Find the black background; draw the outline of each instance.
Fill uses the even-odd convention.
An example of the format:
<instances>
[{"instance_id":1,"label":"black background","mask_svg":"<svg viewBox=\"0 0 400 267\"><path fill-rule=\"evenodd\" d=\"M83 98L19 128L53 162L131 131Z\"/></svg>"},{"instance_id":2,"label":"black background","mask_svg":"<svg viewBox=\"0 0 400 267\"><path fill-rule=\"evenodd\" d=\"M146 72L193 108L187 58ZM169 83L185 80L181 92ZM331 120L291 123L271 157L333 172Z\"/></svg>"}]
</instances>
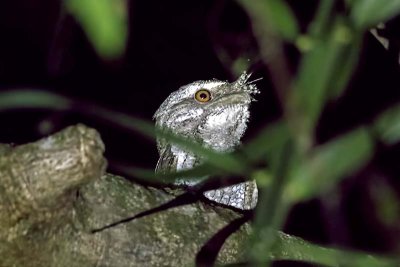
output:
<instances>
[{"instance_id":1,"label":"black background","mask_svg":"<svg viewBox=\"0 0 400 267\"><path fill-rule=\"evenodd\" d=\"M105 61L97 56L79 25L62 10L61 2L52 0L0 1L0 91L22 88L43 89L131 114L150 121L154 112L169 94L181 86L197 80L211 79L230 80L236 79L229 69L217 56L217 47L223 47L234 58L241 54L249 55L254 78L265 77L258 83L261 93L251 108L252 116L244 141L255 135L260 128L280 117L281 111L268 78L267 69L258 57L258 48L251 31L248 17L234 1L215 1L207 0L185 1L129 1L129 40L125 57L115 61ZM396 192L400 192L398 177L400 173L397 162L400 157L398 146L387 147L377 143L378 149L373 161L366 167L342 183L338 190L337 200L327 196L298 205L292 210L285 227L285 231L322 244L336 245L375 252L395 253L400 251L398 243L399 227L388 227L378 220L368 193L371 185L378 180L386 181ZM318 126L318 141L322 143L358 125L370 122L379 112L400 100L399 71L396 57L387 51L371 36L366 34L360 60L346 93L338 100L328 104ZM158 157L154 141L109 125L102 121L76 112L58 112L42 110L17 110L0 114L0 142L18 144L32 141L70 125L79 122L95 127L101 134L106 146L106 157L112 162L121 162L147 168L154 168ZM304 31L313 15L316 1L290 1ZM399 18L390 22L389 36L398 40ZM287 51L294 70L298 59L296 50L288 45ZM108 171L119 172L111 163Z\"/></svg>"}]
</instances>

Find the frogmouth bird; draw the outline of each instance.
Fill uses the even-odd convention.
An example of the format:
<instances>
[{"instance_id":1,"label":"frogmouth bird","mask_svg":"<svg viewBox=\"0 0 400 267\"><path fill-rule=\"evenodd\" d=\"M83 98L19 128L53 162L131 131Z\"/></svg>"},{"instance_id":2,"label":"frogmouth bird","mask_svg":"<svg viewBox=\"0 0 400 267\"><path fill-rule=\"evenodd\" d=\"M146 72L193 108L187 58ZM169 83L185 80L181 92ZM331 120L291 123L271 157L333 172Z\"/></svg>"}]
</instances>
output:
<instances>
[{"instance_id":1,"label":"frogmouth bird","mask_svg":"<svg viewBox=\"0 0 400 267\"><path fill-rule=\"evenodd\" d=\"M178 135L184 136L218 152L231 152L240 144L240 140L246 130L249 117L249 106L253 99L253 95L259 92L255 84L249 81L250 74L244 72L237 80L232 83L216 80L197 81L181 87L176 91L171 93L158 109L154 115L156 127L168 129ZM204 192L204 196L212 201L244 210L253 209L257 203L258 193L255 181L247 181L237 184L231 185L214 190ZM187 149L182 148L162 138L157 138L157 147L160 156L156 168L156 172L164 172L186 170L203 163L204 159ZM193 181L182 179L175 183L187 186L195 186Z\"/></svg>"}]
</instances>

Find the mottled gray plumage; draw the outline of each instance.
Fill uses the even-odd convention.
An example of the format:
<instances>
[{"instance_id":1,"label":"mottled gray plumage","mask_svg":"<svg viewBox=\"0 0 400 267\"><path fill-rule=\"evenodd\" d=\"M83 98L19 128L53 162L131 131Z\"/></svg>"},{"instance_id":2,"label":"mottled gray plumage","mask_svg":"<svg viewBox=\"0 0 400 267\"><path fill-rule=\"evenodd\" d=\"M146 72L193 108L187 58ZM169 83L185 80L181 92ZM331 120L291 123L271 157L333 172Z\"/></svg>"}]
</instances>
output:
<instances>
[{"instance_id":1,"label":"mottled gray plumage","mask_svg":"<svg viewBox=\"0 0 400 267\"><path fill-rule=\"evenodd\" d=\"M189 138L199 142L206 147L211 148L219 152L231 152L240 144L240 140L247 127L247 122L249 118L249 106L252 100L252 95L258 92L256 86L248 81L250 75L244 72L238 80L232 83L217 80L199 81L181 87L176 91L170 94L155 113L156 127L167 128L175 133ZM257 202L258 190L254 180L203 193L209 200L242 209L253 209ZM199 156L176 145L169 143L160 137L157 141L158 150L160 155L156 168L156 172L176 171L189 169L201 163L203 159ZM193 182L182 180L176 183L192 186Z\"/></svg>"}]
</instances>

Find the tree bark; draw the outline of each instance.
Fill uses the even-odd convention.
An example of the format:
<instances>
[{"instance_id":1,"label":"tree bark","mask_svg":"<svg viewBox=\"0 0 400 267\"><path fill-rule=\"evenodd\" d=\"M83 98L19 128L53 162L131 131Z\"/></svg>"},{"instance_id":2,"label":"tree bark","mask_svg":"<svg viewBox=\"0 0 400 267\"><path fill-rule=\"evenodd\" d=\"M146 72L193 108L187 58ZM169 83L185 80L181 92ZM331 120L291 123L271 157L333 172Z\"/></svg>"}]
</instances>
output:
<instances>
[{"instance_id":1,"label":"tree bark","mask_svg":"<svg viewBox=\"0 0 400 267\"><path fill-rule=\"evenodd\" d=\"M0 145L0 267L13 266L82 266L193 266L198 252L206 242L222 229L242 215L228 209L210 205L200 202L164 210L94 233L92 231L124 218L144 212L171 201L175 196L163 190L130 182L121 177L105 173L106 162L103 156L104 146L97 132L83 125L76 125L36 142L15 147ZM229 236L218 255L217 262L226 264L242 260L250 227L244 223L237 232Z\"/></svg>"}]
</instances>

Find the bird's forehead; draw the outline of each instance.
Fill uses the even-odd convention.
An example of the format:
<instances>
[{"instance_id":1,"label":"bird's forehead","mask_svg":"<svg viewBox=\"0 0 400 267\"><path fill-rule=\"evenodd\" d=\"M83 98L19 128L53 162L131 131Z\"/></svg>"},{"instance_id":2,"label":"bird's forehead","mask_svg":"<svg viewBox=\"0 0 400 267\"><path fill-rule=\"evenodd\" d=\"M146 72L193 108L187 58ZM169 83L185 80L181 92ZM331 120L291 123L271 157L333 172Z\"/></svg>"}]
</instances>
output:
<instances>
[{"instance_id":1,"label":"bird's forehead","mask_svg":"<svg viewBox=\"0 0 400 267\"><path fill-rule=\"evenodd\" d=\"M215 80L210 80L212 81L203 81L195 82L193 85L194 87L198 89L202 88L206 89L211 90L225 84L227 84L227 82Z\"/></svg>"}]
</instances>

